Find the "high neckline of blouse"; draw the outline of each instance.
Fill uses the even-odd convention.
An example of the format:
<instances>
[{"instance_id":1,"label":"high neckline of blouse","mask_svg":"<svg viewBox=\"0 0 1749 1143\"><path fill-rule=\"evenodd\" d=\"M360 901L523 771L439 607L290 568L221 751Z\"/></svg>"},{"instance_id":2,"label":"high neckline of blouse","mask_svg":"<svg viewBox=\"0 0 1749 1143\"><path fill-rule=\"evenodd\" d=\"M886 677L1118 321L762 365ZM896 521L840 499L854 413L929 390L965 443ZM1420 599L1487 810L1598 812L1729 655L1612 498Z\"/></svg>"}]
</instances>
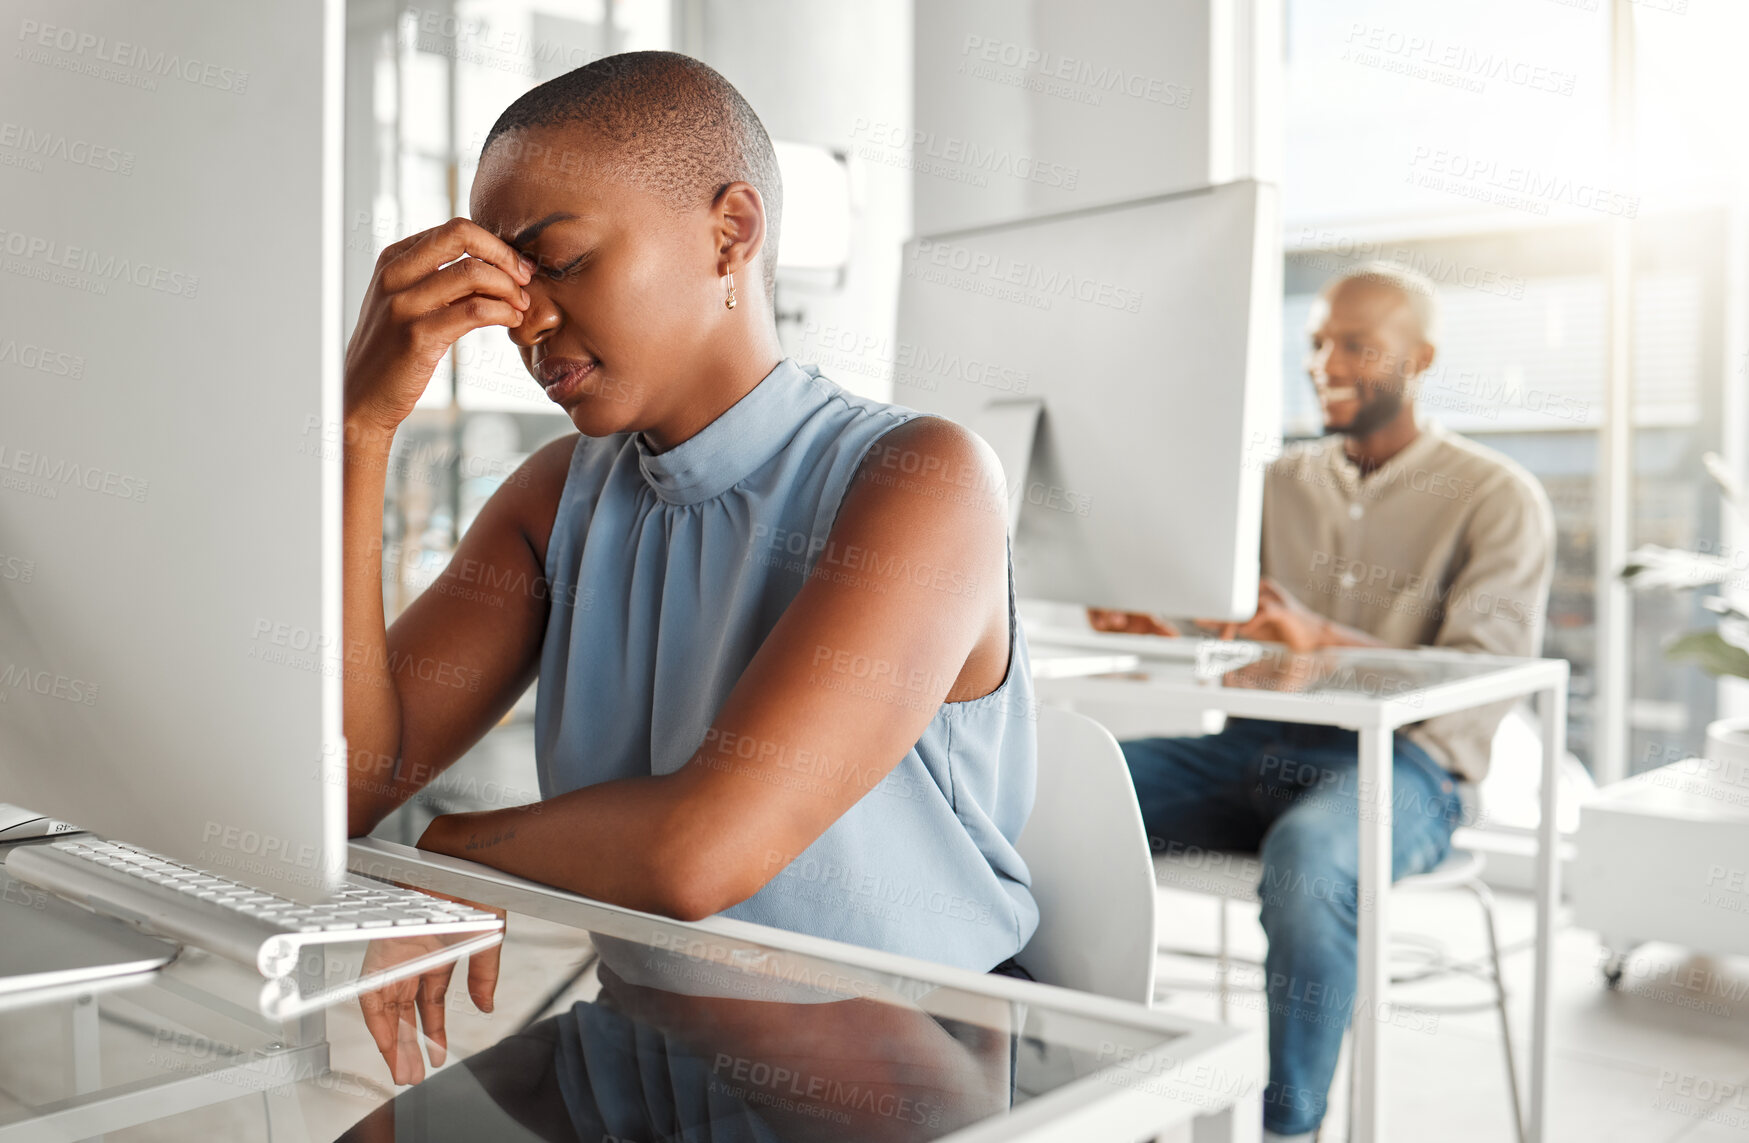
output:
<instances>
[{"instance_id":1,"label":"high neckline of blouse","mask_svg":"<svg viewBox=\"0 0 1749 1143\"><path fill-rule=\"evenodd\" d=\"M810 385L809 375L792 359L785 357L749 392L688 440L659 453L653 451L641 431L633 434L641 473L663 502L690 505L722 494L766 463L792 438L805 411L803 398Z\"/></svg>"}]
</instances>

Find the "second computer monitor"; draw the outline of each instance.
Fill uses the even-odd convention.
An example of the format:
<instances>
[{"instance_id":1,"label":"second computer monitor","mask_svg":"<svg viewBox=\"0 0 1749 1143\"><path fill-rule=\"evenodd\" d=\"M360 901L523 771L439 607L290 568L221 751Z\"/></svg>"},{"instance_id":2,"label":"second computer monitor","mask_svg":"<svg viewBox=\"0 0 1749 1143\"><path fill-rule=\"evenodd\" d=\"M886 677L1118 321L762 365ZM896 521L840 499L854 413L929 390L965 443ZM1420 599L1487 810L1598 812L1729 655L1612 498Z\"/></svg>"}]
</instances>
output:
<instances>
[{"instance_id":1,"label":"second computer monitor","mask_svg":"<svg viewBox=\"0 0 1749 1143\"><path fill-rule=\"evenodd\" d=\"M1011 501L1017 591L1034 599L1210 618L1248 618L1257 604L1263 473L1280 437L1281 242L1276 189L1269 184L1241 181L1188 192L917 239L905 247L894 363L894 402L952 417L982 434L1001 455Z\"/></svg>"}]
</instances>

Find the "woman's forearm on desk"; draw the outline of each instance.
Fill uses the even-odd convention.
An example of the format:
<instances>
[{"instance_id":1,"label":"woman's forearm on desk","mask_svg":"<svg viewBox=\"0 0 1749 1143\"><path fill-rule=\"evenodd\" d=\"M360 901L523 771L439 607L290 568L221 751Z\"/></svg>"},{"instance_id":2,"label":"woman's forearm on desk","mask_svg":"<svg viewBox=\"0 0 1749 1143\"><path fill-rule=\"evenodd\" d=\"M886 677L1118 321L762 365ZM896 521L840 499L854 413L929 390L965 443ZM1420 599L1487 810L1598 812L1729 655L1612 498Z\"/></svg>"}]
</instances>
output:
<instances>
[{"instance_id":1,"label":"woman's forearm on desk","mask_svg":"<svg viewBox=\"0 0 1749 1143\"><path fill-rule=\"evenodd\" d=\"M710 840L715 831L699 826L696 801L689 800L685 773L604 782L529 805L497 810L442 815L433 820L417 844L420 849L474 861L603 902L687 920L708 916L745 898L756 888L737 874L733 857L713 852Z\"/></svg>"}]
</instances>

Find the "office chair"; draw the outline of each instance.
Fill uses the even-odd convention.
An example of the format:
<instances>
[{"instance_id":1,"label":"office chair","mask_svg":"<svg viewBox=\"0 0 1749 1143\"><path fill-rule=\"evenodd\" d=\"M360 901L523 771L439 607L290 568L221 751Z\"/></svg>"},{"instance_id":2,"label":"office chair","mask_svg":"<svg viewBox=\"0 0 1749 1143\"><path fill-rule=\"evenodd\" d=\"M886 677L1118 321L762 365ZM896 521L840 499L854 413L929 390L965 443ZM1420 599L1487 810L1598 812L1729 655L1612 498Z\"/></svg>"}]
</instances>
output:
<instances>
[{"instance_id":1,"label":"office chair","mask_svg":"<svg viewBox=\"0 0 1749 1143\"><path fill-rule=\"evenodd\" d=\"M1094 720L1061 708L1039 707L1037 792L1033 812L1016 845L1032 874L1032 891L1041 913L1038 929L1016 958L1038 981L1147 1005L1152 1004L1156 969L1154 868L1135 792L1122 751L1110 733Z\"/></svg>"},{"instance_id":2,"label":"office chair","mask_svg":"<svg viewBox=\"0 0 1749 1143\"><path fill-rule=\"evenodd\" d=\"M1153 862L1158 885L1212 896L1218 899L1217 984L1221 1020L1227 1020L1230 967L1234 960L1228 948L1228 905L1231 900L1259 904L1258 886L1263 871L1261 857L1254 853L1216 853L1203 851L1190 855L1154 854ZM1480 854L1454 847L1444 862L1425 873L1406 877L1392 884L1392 894L1462 889L1470 893L1480 905L1489 951L1489 971L1482 975L1491 983L1500 1026L1514 1122L1520 1143L1525 1143L1524 1120L1502 971L1493 895L1481 878L1485 860ZM1465 966L1435 957L1430 967L1410 976L1391 976L1392 984L1406 983L1446 971L1463 971ZM1162 944L1158 952L1175 953L1183 951ZM1426 1006L1429 1011L1457 1010ZM1351 1069L1351 1089L1356 1077Z\"/></svg>"}]
</instances>

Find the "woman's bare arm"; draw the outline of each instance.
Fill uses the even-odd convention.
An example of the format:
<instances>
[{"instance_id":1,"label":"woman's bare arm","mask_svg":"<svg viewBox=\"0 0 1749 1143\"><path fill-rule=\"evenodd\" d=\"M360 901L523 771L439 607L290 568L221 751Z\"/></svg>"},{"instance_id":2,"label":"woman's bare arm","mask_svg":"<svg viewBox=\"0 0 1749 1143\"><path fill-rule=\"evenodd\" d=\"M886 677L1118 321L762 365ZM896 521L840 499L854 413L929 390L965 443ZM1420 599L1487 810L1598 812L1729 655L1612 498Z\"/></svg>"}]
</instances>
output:
<instances>
[{"instance_id":1,"label":"woman's bare arm","mask_svg":"<svg viewBox=\"0 0 1749 1143\"><path fill-rule=\"evenodd\" d=\"M373 450L359 461L348 455L346 624L353 657L371 660L347 663L346 726L349 743L349 835L363 835L484 737L534 680L551 602L544 574L545 550L577 436L574 432L544 446L508 477L482 508L439 577L384 632L380 572L382 479L370 471L387 453Z\"/></svg>"},{"instance_id":2,"label":"woman's bare arm","mask_svg":"<svg viewBox=\"0 0 1749 1143\"><path fill-rule=\"evenodd\" d=\"M544 625L543 601L516 598L501 604L498 623L451 591L421 595L391 635L385 628L381 581L382 505L393 436L428 385L438 363L461 335L490 325L517 327L528 304L532 266L508 244L467 219L458 218L390 245L379 257L346 353L343 440L343 727L348 747L349 833L364 833L483 733L530 679L529 650ZM544 465L531 462L494 495L456 554L533 586L542 565L529 554L530 503L550 493L550 459ZM454 560L437 587L452 587L459 573ZM433 740L427 726L444 734Z\"/></svg>"}]
</instances>

